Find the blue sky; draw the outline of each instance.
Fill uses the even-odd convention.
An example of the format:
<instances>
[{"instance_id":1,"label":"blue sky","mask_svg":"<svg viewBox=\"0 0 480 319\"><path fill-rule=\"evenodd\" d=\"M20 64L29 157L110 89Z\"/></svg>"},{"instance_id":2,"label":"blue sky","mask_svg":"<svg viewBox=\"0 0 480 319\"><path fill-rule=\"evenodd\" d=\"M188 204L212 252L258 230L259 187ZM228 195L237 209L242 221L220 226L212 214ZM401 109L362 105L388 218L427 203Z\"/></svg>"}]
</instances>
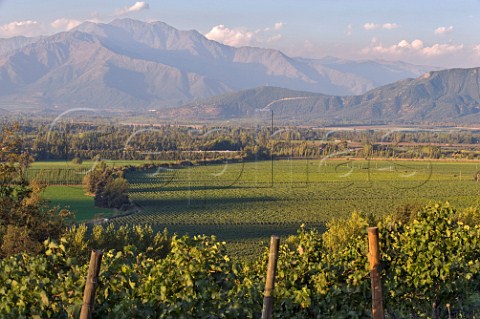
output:
<instances>
[{"instance_id":1,"label":"blue sky","mask_svg":"<svg viewBox=\"0 0 480 319\"><path fill-rule=\"evenodd\" d=\"M0 37L10 37L19 35L30 36L53 33L67 30L84 21L107 23L116 18L127 17L147 21L163 21L178 29L185 30L195 29L211 39L235 46L249 45L282 50L289 55L317 58L331 56L349 59L367 59L400 60L417 64L425 64L446 67L469 67L480 66L480 0L404 0L400 1L382 0L315 0L233 0L229 1L213 0L157 0L135 1L117 0L113 1L101 0L0 0Z\"/></svg>"}]
</instances>

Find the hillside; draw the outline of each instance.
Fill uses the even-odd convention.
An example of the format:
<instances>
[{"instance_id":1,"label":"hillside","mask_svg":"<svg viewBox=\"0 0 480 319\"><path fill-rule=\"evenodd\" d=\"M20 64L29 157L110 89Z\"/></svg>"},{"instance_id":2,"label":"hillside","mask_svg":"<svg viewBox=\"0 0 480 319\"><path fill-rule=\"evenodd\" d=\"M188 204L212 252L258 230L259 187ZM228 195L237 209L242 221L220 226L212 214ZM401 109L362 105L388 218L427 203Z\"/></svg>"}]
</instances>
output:
<instances>
[{"instance_id":1,"label":"hillside","mask_svg":"<svg viewBox=\"0 0 480 319\"><path fill-rule=\"evenodd\" d=\"M436 68L411 65L399 62L363 61L358 62L329 58L318 60L289 57L280 51L251 47L231 47L209 40L197 31L180 31L162 22L149 23L128 19L117 19L108 24L86 22L69 31L45 37L0 39L0 107L11 109L34 109L41 110L54 107L60 110L76 107L87 107L120 111L125 110L159 109L182 105L197 99L267 85L326 94L341 95L361 94L375 87L410 77L414 77Z\"/></svg>"},{"instance_id":2,"label":"hillside","mask_svg":"<svg viewBox=\"0 0 480 319\"><path fill-rule=\"evenodd\" d=\"M312 93L295 91L279 88L265 87L228 94L204 100L198 100L184 107L170 110L167 116L174 117L181 117L217 119L244 118L253 115L256 109L268 108L272 110L277 120L286 120L303 123L347 122L354 123L418 123L433 122L440 123L453 122L462 124L477 123L480 119L480 104L479 67L470 69L455 69L429 72L416 79L408 79L375 89L361 95L351 96L330 96ZM268 106L272 102L277 101Z\"/></svg>"}]
</instances>

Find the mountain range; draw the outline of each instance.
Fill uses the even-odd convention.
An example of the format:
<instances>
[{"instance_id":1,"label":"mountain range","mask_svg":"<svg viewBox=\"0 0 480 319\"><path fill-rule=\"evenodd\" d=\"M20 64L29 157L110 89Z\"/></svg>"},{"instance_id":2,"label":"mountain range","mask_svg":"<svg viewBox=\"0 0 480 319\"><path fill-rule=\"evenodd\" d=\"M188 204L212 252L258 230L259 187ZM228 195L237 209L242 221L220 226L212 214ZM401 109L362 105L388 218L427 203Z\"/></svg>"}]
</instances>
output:
<instances>
[{"instance_id":1,"label":"mountain range","mask_svg":"<svg viewBox=\"0 0 480 319\"><path fill-rule=\"evenodd\" d=\"M207 99L201 99L183 107L163 111L161 115L173 118L228 120L260 117L262 111L269 110L276 121L307 124L354 123L407 123L411 124L426 123L440 123L475 124L480 122L480 67L469 69L454 69L429 72L415 79L407 79L371 90L361 95L343 96L332 96L308 92L294 91L282 88L270 87L264 87L227 94Z\"/></svg>"},{"instance_id":2,"label":"mountain range","mask_svg":"<svg viewBox=\"0 0 480 319\"><path fill-rule=\"evenodd\" d=\"M414 78L438 68L427 66L420 66L399 62L375 61L351 61L334 58L312 59L290 57L280 51L253 47L231 47L209 40L197 31L180 31L162 22L149 23L128 19L117 19L108 24L86 22L67 32L34 38L18 37L0 40L0 108L23 111L56 109L61 110L77 107L86 107L104 110L139 110L172 108L188 104L195 100L262 86L270 86L340 96L360 95L377 87L408 78ZM338 97L343 101L350 98Z\"/></svg>"}]
</instances>

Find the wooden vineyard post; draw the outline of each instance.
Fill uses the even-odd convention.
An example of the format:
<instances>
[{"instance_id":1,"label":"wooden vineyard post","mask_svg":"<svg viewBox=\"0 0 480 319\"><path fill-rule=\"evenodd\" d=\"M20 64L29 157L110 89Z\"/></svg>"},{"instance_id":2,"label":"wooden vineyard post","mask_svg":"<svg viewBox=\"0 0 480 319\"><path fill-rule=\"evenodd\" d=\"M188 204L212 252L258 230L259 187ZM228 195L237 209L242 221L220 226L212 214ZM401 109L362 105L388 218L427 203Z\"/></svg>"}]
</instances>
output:
<instances>
[{"instance_id":1,"label":"wooden vineyard post","mask_svg":"<svg viewBox=\"0 0 480 319\"><path fill-rule=\"evenodd\" d=\"M271 238L270 247L270 251L267 269L267 273L265 289L264 294L262 314L262 319L271 319L272 317L273 303L274 299L273 294L275 279L276 268L278 256L280 237L273 235Z\"/></svg>"},{"instance_id":2,"label":"wooden vineyard post","mask_svg":"<svg viewBox=\"0 0 480 319\"><path fill-rule=\"evenodd\" d=\"M382 286L380 274L380 253L378 243L378 227L369 227L368 230L369 252L369 258L371 282L372 296L372 315L373 319L384 319L383 300L382 290Z\"/></svg>"},{"instance_id":3,"label":"wooden vineyard post","mask_svg":"<svg viewBox=\"0 0 480 319\"><path fill-rule=\"evenodd\" d=\"M80 319L91 319L93 314L95 295L95 291L98 281L98 276L100 271L100 267L102 258L102 252L98 250L92 250L88 272L87 277L84 293L82 306L80 315Z\"/></svg>"}]
</instances>

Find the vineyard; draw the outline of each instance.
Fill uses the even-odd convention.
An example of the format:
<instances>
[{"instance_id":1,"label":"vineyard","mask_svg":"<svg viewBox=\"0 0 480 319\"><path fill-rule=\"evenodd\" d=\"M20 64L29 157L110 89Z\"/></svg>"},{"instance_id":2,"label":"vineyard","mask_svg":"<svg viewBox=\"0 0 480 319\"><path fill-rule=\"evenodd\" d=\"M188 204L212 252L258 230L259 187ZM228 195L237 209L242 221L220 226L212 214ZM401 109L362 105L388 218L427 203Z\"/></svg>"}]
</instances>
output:
<instances>
[{"instance_id":1,"label":"vineyard","mask_svg":"<svg viewBox=\"0 0 480 319\"><path fill-rule=\"evenodd\" d=\"M60 161L34 162L31 166L25 173L26 180L35 180L48 186L43 193L42 197L50 202L52 206L57 206L68 209L75 212L75 223L87 222L96 219L101 219L110 217L117 213L112 209L101 208L95 207L91 196L85 196L85 191L82 185L82 181L85 175L96 167L99 162L90 160L85 161L81 164L73 164L69 161ZM133 166L145 164L145 161L108 161L102 161L111 167L117 167L127 165Z\"/></svg>"},{"instance_id":2,"label":"vineyard","mask_svg":"<svg viewBox=\"0 0 480 319\"><path fill-rule=\"evenodd\" d=\"M181 234L214 234L226 241L237 253L251 255L259 252L252 245L267 238L272 232L284 235L294 234L299 225L303 223L321 229L326 221L347 215L352 211L360 211L380 216L405 206L422 206L430 202L447 201L460 208L479 205L480 183L475 182L473 177L478 167L476 163L456 162L400 161L379 160L375 161L321 160L280 160L270 161L189 166L178 169L163 168L133 171L126 174L130 186L129 197L139 210L134 214L111 220L116 224L148 224L158 229L166 228ZM238 248L245 249L242 253Z\"/></svg>"},{"instance_id":3,"label":"vineyard","mask_svg":"<svg viewBox=\"0 0 480 319\"><path fill-rule=\"evenodd\" d=\"M34 180L52 185L78 185L82 183L82 179L84 175L88 172L88 168L52 168L50 169L29 169L26 174L26 179L30 180Z\"/></svg>"},{"instance_id":4,"label":"vineyard","mask_svg":"<svg viewBox=\"0 0 480 319\"><path fill-rule=\"evenodd\" d=\"M71 228L59 243L46 240L44 251L36 255L19 254L4 258L0 263L0 316L7 318L60 318L77 317L81 308L89 248L97 248L105 250L95 301L94 318L251 318L260 316L268 255L263 242L272 234L280 235L283 243L279 250L273 311L275 318L362 318L370 316L372 305L366 233L367 226L378 225L380 238L381 277L384 287L382 296L387 318L479 318L480 287L480 214L478 208L480 185L475 179L479 170L476 162L409 161L395 160L313 160L309 159L243 162L196 165L186 161L182 164L128 168L124 173L129 182L129 198L137 209L132 214L108 217L109 225L96 225L89 233L84 225ZM176 236L153 235L156 231L165 229ZM60 197L62 188L73 188L68 185L56 185ZM428 203L448 202L452 204L424 206Z\"/></svg>"},{"instance_id":5,"label":"vineyard","mask_svg":"<svg viewBox=\"0 0 480 319\"><path fill-rule=\"evenodd\" d=\"M148 224L159 230L167 229L180 234L213 234L228 242L227 246L234 255L250 257L258 254L260 249L257 243L266 240L270 234L292 235L302 223L322 230L326 221L347 215L355 210L380 216L406 206L418 207L433 202L449 202L459 208L479 206L480 183L475 182L473 177L479 171L477 162L382 160L359 160L337 159L322 160L293 159L283 160L232 163L228 161L220 164L168 166L147 169L129 170L125 175L129 183L129 198L137 208L133 214L110 219L115 225L134 224ZM85 173L96 164L93 160L79 165L73 165L67 162L35 162L27 173L30 178L41 177L50 185L45 192L45 197L55 205L66 206L76 212L76 222L83 222L93 218L108 218L123 213L94 207L92 198L84 196L80 183ZM107 163L113 166L146 164L145 160Z\"/></svg>"},{"instance_id":6,"label":"vineyard","mask_svg":"<svg viewBox=\"0 0 480 319\"><path fill-rule=\"evenodd\" d=\"M153 233L149 227L125 227L118 229L97 225L90 240L85 237L86 228L82 226L71 229L59 243L46 240L44 252L36 255L19 254L0 260L0 317L5 318L77 318L82 307L82 295L86 280L88 251L89 247L104 247L104 251L94 303L93 318L260 318L268 254L266 249L254 262L234 261L226 251L225 244L210 236L180 237ZM479 210L456 210L448 205L436 205L423 208L409 215L393 214L374 222L378 225L380 238L381 280L383 284L382 296L386 318L480 318L480 241ZM273 307L274 318L370 318L372 306L366 231L369 221L355 214L329 225L323 236L315 230L300 229L297 235L282 239L278 257Z\"/></svg>"}]
</instances>

